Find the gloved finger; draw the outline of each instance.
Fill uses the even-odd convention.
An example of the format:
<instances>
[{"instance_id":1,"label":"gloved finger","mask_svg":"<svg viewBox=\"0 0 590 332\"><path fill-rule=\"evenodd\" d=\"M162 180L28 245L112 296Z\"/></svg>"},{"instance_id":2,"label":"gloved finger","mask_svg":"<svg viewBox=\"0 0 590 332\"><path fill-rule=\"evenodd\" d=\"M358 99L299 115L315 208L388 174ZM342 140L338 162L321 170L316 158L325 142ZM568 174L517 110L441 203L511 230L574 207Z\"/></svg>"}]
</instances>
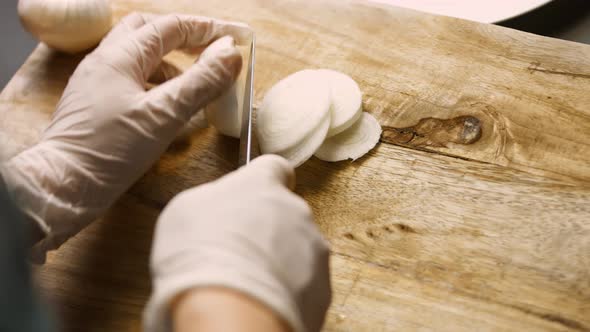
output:
<instances>
[{"instance_id":1,"label":"gloved finger","mask_svg":"<svg viewBox=\"0 0 590 332\"><path fill-rule=\"evenodd\" d=\"M286 159L277 155L272 155L263 155L253 160L248 165L243 167L240 171L242 176L254 181L259 182L263 180L279 183L292 190L295 188L295 182L296 182L294 169Z\"/></svg>"},{"instance_id":2,"label":"gloved finger","mask_svg":"<svg viewBox=\"0 0 590 332\"><path fill-rule=\"evenodd\" d=\"M143 26L149 22L160 16L156 14L143 12L132 12L121 19L111 30L103 39L102 43L107 43L119 38L127 36L132 32Z\"/></svg>"},{"instance_id":3,"label":"gloved finger","mask_svg":"<svg viewBox=\"0 0 590 332\"><path fill-rule=\"evenodd\" d=\"M220 37L225 36L231 36L235 41L237 45L245 46L249 46L253 32L253 30L246 24L237 22L219 21L217 22L224 25L219 25L219 30L216 34ZM183 48L183 51L189 54L200 54L207 48L209 44L208 43L195 46L193 45L189 45Z\"/></svg>"},{"instance_id":4,"label":"gloved finger","mask_svg":"<svg viewBox=\"0 0 590 332\"><path fill-rule=\"evenodd\" d=\"M138 45L137 50L140 54L136 54L139 62L147 78L151 74L164 55L175 49L184 48L189 49L207 45L219 38L229 35L240 41L244 41L251 32L247 25L231 22L222 21L204 17L184 15L167 15L156 18L135 31L133 35Z\"/></svg>"},{"instance_id":5,"label":"gloved finger","mask_svg":"<svg viewBox=\"0 0 590 332\"><path fill-rule=\"evenodd\" d=\"M148 80L149 83L157 84L161 84L176 77L180 76L184 71L172 63L163 60L159 65L154 71Z\"/></svg>"},{"instance_id":6,"label":"gloved finger","mask_svg":"<svg viewBox=\"0 0 590 332\"><path fill-rule=\"evenodd\" d=\"M175 143L183 142L189 139L191 135L197 131L208 127L208 121L206 116L204 110L199 110L192 116L188 122L184 124L184 125L178 132L175 138Z\"/></svg>"},{"instance_id":7,"label":"gloved finger","mask_svg":"<svg viewBox=\"0 0 590 332\"><path fill-rule=\"evenodd\" d=\"M161 112L174 112L171 116L184 122L188 121L192 115L230 87L238 76L242 66L242 58L231 37L224 37L211 44L207 50L206 56L201 56L198 61L181 75L147 92L144 100L146 109Z\"/></svg>"}]
</instances>

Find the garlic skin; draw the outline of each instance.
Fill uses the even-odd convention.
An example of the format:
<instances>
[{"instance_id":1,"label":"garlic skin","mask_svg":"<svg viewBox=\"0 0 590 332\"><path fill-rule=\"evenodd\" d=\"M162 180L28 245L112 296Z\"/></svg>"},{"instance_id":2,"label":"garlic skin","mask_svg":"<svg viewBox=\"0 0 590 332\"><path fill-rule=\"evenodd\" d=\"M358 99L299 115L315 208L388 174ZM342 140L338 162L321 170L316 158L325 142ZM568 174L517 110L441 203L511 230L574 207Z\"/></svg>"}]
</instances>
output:
<instances>
[{"instance_id":1,"label":"garlic skin","mask_svg":"<svg viewBox=\"0 0 590 332\"><path fill-rule=\"evenodd\" d=\"M18 14L23 25L32 35L52 48L61 51L72 54L81 52L96 46L111 28L112 18L112 12L108 0L19 0L18 7Z\"/></svg>"}]
</instances>

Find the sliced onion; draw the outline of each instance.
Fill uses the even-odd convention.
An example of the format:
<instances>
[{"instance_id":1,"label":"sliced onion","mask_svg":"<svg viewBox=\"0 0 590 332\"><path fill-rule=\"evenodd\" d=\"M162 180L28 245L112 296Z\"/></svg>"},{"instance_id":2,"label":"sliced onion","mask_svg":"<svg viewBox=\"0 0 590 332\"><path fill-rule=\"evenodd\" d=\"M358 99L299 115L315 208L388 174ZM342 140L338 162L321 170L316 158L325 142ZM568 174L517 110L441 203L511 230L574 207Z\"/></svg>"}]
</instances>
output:
<instances>
[{"instance_id":1,"label":"sliced onion","mask_svg":"<svg viewBox=\"0 0 590 332\"><path fill-rule=\"evenodd\" d=\"M276 153L287 159L293 167L297 167L301 165L306 161L313 156L317 149L321 146L325 139L330 127L331 119L330 115L326 114L325 118L321 122L302 142L282 152Z\"/></svg>"},{"instance_id":2,"label":"sliced onion","mask_svg":"<svg viewBox=\"0 0 590 332\"><path fill-rule=\"evenodd\" d=\"M362 113L362 94L358 85L352 78L345 74L333 70L323 69L318 71L326 80L330 87L331 91L331 107L332 117L328 137L333 136L342 132L348 128L360 118Z\"/></svg>"},{"instance_id":3,"label":"sliced onion","mask_svg":"<svg viewBox=\"0 0 590 332\"><path fill-rule=\"evenodd\" d=\"M361 157L372 149L378 142L380 138L382 130L380 125L376 119L368 113L363 112L361 118L348 129L337 135L326 139L325 141L316 152L315 156L321 160L333 162L349 159L355 160Z\"/></svg>"},{"instance_id":4,"label":"sliced onion","mask_svg":"<svg viewBox=\"0 0 590 332\"><path fill-rule=\"evenodd\" d=\"M262 153L276 153L288 150L301 143L326 119L326 115L330 113L331 96L329 87L317 70L304 70L295 73L285 78L272 87L265 96L257 114L257 135Z\"/></svg>"}]
</instances>

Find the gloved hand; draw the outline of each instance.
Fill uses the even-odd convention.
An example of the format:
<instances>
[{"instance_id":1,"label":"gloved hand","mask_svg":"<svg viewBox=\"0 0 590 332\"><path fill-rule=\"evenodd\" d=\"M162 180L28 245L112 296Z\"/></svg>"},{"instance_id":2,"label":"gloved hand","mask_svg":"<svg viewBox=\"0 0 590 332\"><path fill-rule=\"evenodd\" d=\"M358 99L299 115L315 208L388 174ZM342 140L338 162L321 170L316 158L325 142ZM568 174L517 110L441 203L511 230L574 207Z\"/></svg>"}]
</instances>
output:
<instances>
[{"instance_id":1,"label":"gloved hand","mask_svg":"<svg viewBox=\"0 0 590 332\"><path fill-rule=\"evenodd\" d=\"M231 37L220 38L229 34L239 41L250 33L246 25L224 22L201 17L177 15L162 16L131 14L123 19L105 38L97 48L83 60L70 79L49 126L42 135L39 143L8 161L2 171L12 195L28 216L36 221L46 236L33 250L44 258L44 251L55 248L99 216L145 172L167 148L181 127L203 106L231 86L240 71L242 58ZM203 48L214 41L196 63L184 73L146 92L147 81L150 76L166 77L168 67L161 65L162 56L177 48Z\"/></svg>"},{"instance_id":2,"label":"gloved hand","mask_svg":"<svg viewBox=\"0 0 590 332\"><path fill-rule=\"evenodd\" d=\"M154 291L144 314L144 324L147 332L171 331L169 305L182 293L191 289L210 286L225 287L245 294L267 306L286 322L294 332L314 332L320 330L331 299L331 291L329 277L329 249L314 224L310 209L304 201L289 190L286 186L294 183L294 172L286 160L277 156L268 155L257 158L249 165L214 182L185 191L174 198L164 210L158 221L153 244L151 262Z\"/></svg>"}]
</instances>

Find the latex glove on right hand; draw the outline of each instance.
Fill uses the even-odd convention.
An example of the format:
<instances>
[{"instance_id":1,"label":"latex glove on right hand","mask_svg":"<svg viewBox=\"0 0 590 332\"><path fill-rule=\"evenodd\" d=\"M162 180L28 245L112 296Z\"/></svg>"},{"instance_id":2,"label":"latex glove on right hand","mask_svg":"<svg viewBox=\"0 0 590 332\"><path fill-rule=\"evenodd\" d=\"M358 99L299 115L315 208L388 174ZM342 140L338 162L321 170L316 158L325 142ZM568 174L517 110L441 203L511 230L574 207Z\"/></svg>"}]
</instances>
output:
<instances>
[{"instance_id":1,"label":"latex glove on right hand","mask_svg":"<svg viewBox=\"0 0 590 332\"><path fill-rule=\"evenodd\" d=\"M287 323L294 332L315 332L321 329L331 298L329 274L329 249L314 223L311 211L305 201L287 189L294 184L294 171L282 157L268 155L258 158L247 166L214 182L181 193L169 203L159 218L154 238L151 261L154 291L144 314L145 331L171 331L170 304L184 292L197 288L222 287L237 291L258 301L269 308Z\"/></svg>"}]
</instances>

